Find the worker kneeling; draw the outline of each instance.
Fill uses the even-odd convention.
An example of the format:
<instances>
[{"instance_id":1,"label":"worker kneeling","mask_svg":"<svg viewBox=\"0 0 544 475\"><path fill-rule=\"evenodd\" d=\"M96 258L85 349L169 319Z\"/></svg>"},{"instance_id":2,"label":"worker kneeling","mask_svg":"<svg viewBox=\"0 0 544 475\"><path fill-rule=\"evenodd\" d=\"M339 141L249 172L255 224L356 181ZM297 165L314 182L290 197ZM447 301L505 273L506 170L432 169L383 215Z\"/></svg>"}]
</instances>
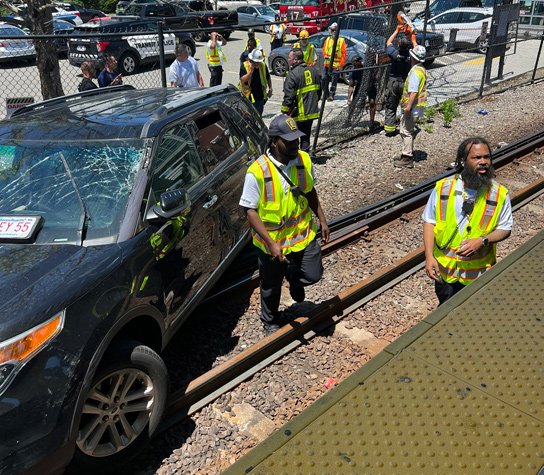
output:
<instances>
[{"instance_id":1,"label":"worker kneeling","mask_svg":"<svg viewBox=\"0 0 544 475\"><path fill-rule=\"evenodd\" d=\"M311 211L317 216L320 224L322 240L325 244L329 238L329 229L314 186L312 163L308 154L299 150L299 140L303 133L298 130L296 123L292 118L282 114L275 117L270 124L268 151L251 164L247 172L240 204L245 210L248 221L252 229L253 243L258 249L261 303L261 317L266 335L279 330L279 306L283 279L287 277L290 287L290 294L294 301L301 302L305 299L304 287L320 281L323 271L320 246L316 239L317 228Z\"/></svg>"}]
</instances>

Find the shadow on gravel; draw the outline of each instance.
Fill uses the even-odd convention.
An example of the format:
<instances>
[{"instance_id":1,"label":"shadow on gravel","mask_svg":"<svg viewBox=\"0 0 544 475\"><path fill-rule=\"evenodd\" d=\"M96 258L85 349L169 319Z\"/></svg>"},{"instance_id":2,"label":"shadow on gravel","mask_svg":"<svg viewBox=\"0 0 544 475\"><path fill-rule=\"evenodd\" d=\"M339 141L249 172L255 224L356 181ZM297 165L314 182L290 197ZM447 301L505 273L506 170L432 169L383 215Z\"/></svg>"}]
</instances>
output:
<instances>
[{"instance_id":1,"label":"shadow on gravel","mask_svg":"<svg viewBox=\"0 0 544 475\"><path fill-rule=\"evenodd\" d=\"M415 162L419 162L426 161L428 156L427 152L420 150L414 150L413 154L414 160Z\"/></svg>"},{"instance_id":2,"label":"shadow on gravel","mask_svg":"<svg viewBox=\"0 0 544 475\"><path fill-rule=\"evenodd\" d=\"M311 158L313 163L316 164L325 164L327 161L328 160L332 158L332 155L329 155L319 154L317 155L312 155Z\"/></svg>"}]
</instances>

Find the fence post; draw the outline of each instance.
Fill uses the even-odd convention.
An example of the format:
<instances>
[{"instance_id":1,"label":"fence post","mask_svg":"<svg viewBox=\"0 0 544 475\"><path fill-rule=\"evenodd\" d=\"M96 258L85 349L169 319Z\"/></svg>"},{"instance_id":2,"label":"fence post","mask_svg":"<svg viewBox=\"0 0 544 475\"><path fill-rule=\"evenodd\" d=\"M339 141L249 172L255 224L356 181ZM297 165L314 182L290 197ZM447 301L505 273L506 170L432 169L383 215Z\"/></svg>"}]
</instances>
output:
<instances>
[{"instance_id":1,"label":"fence post","mask_svg":"<svg viewBox=\"0 0 544 475\"><path fill-rule=\"evenodd\" d=\"M324 112L325 104L328 98L329 82L330 75L333 73L333 65L336 54L336 49L341 28L344 17L338 17L338 25L335 34L331 54L328 67L325 63L325 76L322 82L322 94L320 111L318 119L312 150L312 154L315 155L323 116Z\"/></svg>"},{"instance_id":2,"label":"fence post","mask_svg":"<svg viewBox=\"0 0 544 475\"><path fill-rule=\"evenodd\" d=\"M164 40L163 25L162 21L157 22L158 29L159 51L160 62L161 78L161 85L163 88L167 87L166 80L165 63Z\"/></svg>"},{"instance_id":3,"label":"fence post","mask_svg":"<svg viewBox=\"0 0 544 475\"><path fill-rule=\"evenodd\" d=\"M429 8L430 4L430 0L426 0L424 14L423 34L423 40L422 42L425 46L427 28L428 16L430 12Z\"/></svg>"},{"instance_id":4,"label":"fence post","mask_svg":"<svg viewBox=\"0 0 544 475\"><path fill-rule=\"evenodd\" d=\"M447 51L451 51L454 49L455 49L456 38L458 30L459 29L451 29L450 32L450 34L447 45Z\"/></svg>"},{"instance_id":5,"label":"fence post","mask_svg":"<svg viewBox=\"0 0 544 475\"><path fill-rule=\"evenodd\" d=\"M535 79L536 74L536 70L537 70L540 57L543 46L544 40L544 31L541 36L541 39L539 47L535 64L533 71L532 77L531 84L533 84Z\"/></svg>"}]
</instances>

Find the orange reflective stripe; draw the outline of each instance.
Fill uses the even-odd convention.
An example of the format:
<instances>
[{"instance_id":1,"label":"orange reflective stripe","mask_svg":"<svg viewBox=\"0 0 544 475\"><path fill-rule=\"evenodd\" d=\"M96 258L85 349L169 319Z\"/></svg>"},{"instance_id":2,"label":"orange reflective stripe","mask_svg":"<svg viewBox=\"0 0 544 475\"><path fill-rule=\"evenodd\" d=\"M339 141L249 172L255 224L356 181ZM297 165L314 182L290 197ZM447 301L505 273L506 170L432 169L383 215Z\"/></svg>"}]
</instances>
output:
<instances>
[{"instance_id":1,"label":"orange reflective stripe","mask_svg":"<svg viewBox=\"0 0 544 475\"><path fill-rule=\"evenodd\" d=\"M487 230L496 212L497 208L501 184L496 187L491 185L488 190L486 197L486 202L484 210L480 223L480 229Z\"/></svg>"},{"instance_id":2,"label":"orange reflective stripe","mask_svg":"<svg viewBox=\"0 0 544 475\"><path fill-rule=\"evenodd\" d=\"M268 202L276 202L275 197L276 197L273 178L272 179L272 174L269 163L264 156L260 156L257 162L263 173L264 180L265 184L265 195L264 199Z\"/></svg>"}]
</instances>

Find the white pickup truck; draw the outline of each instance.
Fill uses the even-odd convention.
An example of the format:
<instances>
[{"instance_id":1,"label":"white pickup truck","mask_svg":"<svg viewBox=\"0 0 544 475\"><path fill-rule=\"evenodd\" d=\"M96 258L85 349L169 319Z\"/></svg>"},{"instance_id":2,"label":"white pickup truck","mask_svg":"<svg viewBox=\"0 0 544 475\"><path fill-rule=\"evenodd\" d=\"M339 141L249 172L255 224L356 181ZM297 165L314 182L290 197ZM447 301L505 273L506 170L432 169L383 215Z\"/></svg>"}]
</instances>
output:
<instances>
[{"instance_id":1,"label":"white pickup truck","mask_svg":"<svg viewBox=\"0 0 544 475\"><path fill-rule=\"evenodd\" d=\"M211 2L214 6L214 9L221 9L236 10L239 6L258 5L263 5L263 3L257 0L211 0Z\"/></svg>"}]
</instances>

